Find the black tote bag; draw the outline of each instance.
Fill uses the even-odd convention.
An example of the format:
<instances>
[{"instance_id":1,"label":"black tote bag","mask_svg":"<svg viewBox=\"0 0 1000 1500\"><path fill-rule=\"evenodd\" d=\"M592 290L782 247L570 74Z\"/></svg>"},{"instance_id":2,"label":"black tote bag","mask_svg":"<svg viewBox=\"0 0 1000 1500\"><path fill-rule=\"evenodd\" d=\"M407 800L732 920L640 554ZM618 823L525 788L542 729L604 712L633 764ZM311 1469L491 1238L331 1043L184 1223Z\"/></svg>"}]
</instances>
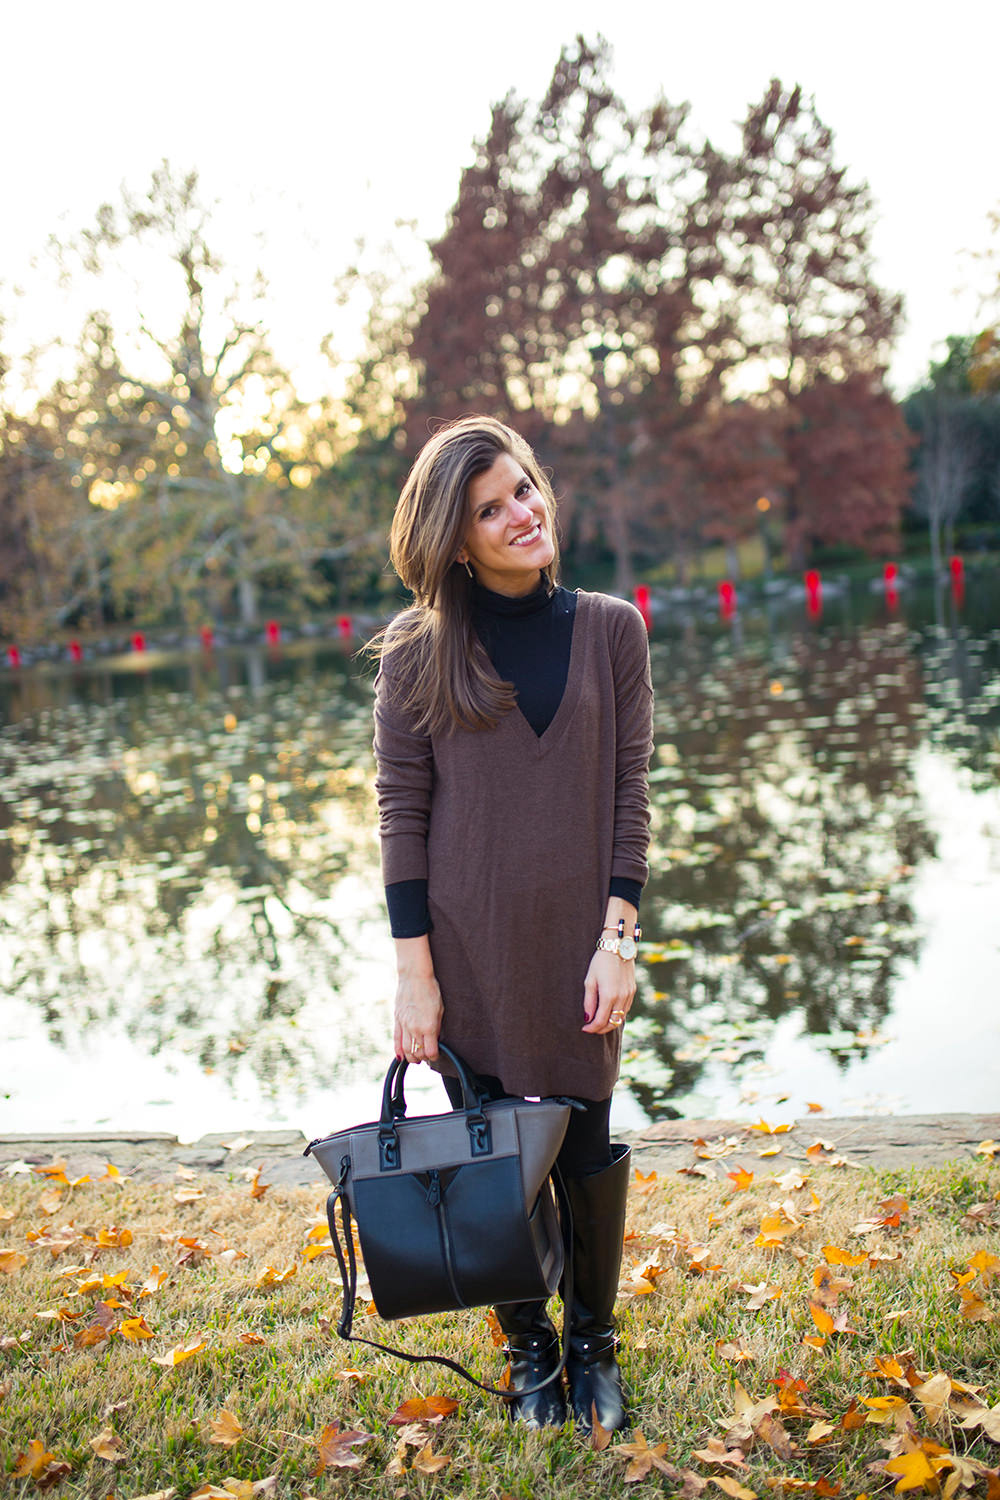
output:
<instances>
[{"instance_id":1,"label":"black tote bag","mask_svg":"<svg viewBox=\"0 0 1000 1500\"><path fill-rule=\"evenodd\" d=\"M569 1266L572 1231L569 1204L555 1164L573 1105L569 1100L491 1099L461 1058L443 1043L439 1050L452 1062L462 1086L463 1108L436 1115L407 1119L404 1090L407 1062L394 1059L385 1077L380 1119L311 1142L304 1153L313 1155L335 1187L328 1200L330 1230L344 1286L344 1306L337 1332L351 1340L357 1276L349 1217L354 1218L376 1311L385 1320L498 1303L543 1299L556 1291ZM359 1340L411 1361L444 1363L484 1389L509 1394L475 1380L459 1363L436 1356L417 1356L367 1340ZM564 1303L571 1301L571 1289L563 1288ZM338 1201L341 1207L341 1226L335 1218Z\"/></svg>"}]
</instances>

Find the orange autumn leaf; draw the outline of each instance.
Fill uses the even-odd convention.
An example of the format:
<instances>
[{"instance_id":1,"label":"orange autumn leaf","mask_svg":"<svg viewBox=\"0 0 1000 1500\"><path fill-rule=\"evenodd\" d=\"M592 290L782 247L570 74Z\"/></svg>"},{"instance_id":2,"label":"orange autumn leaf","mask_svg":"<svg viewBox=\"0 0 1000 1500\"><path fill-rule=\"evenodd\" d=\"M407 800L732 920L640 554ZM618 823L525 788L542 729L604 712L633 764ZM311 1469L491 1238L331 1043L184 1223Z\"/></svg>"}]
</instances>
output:
<instances>
[{"instance_id":1,"label":"orange autumn leaf","mask_svg":"<svg viewBox=\"0 0 1000 1500\"><path fill-rule=\"evenodd\" d=\"M361 1467L364 1458L353 1451L354 1447L372 1440L372 1435L356 1430L341 1430L338 1423L335 1422L326 1426L316 1442L317 1456L317 1465L313 1472L314 1477L319 1476L328 1467L357 1469Z\"/></svg>"},{"instance_id":2,"label":"orange autumn leaf","mask_svg":"<svg viewBox=\"0 0 1000 1500\"><path fill-rule=\"evenodd\" d=\"M766 1135L776 1135L789 1132L792 1128L792 1124L788 1123L776 1125L772 1125L762 1117L757 1123L750 1126L749 1129L753 1132Z\"/></svg>"},{"instance_id":3,"label":"orange autumn leaf","mask_svg":"<svg viewBox=\"0 0 1000 1500\"><path fill-rule=\"evenodd\" d=\"M733 1181L736 1191L745 1191L749 1189L754 1179L754 1175L752 1171L748 1171L744 1168L740 1168L736 1171L727 1173L728 1178Z\"/></svg>"},{"instance_id":4,"label":"orange autumn leaf","mask_svg":"<svg viewBox=\"0 0 1000 1500\"><path fill-rule=\"evenodd\" d=\"M411 1467L419 1472L430 1475L437 1473L448 1465L451 1461L449 1457L433 1453L431 1442L427 1442L413 1457Z\"/></svg>"},{"instance_id":5,"label":"orange autumn leaf","mask_svg":"<svg viewBox=\"0 0 1000 1500\"><path fill-rule=\"evenodd\" d=\"M638 1168L635 1168L632 1186L642 1195L647 1195L651 1193L657 1181L657 1173L654 1169L648 1175L644 1175Z\"/></svg>"},{"instance_id":6,"label":"orange autumn leaf","mask_svg":"<svg viewBox=\"0 0 1000 1500\"><path fill-rule=\"evenodd\" d=\"M822 1305L810 1299L808 1306L814 1322L819 1333L825 1337L833 1333L834 1329L834 1319Z\"/></svg>"},{"instance_id":7,"label":"orange autumn leaf","mask_svg":"<svg viewBox=\"0 0 1000 1500\"><path fill-rule=\"evenodd\" d=\"M133 1236L129 1229L115 1226L100 1229L92 1242L99 1248L126 1248L132 1244Z\"/></svg>"},{"instance_id":8,"label":"orange autumn leaf","mask_svg":"<svg viewBox=\"0 0 1000 1500\"><path fill-rule=\"evenodd\" d=\"M46 1449L41 1441L34 1439L29 1442L26 1452L16 1454L13 1478L32 1478L40 1489L50 1488L71 1472L71 1466Z\"/></svg>"},{"instance_id":9,"label":"orange autumn leaf","mask_svg":"<svg viewBox=\"0 0 1000 1500\"><path fill-rule=\"evenodd\" d=\"M210 1444L230 1448L234 1446L239 1441L243 1434L243 1428L233 1413L223 1407L215 1417L208 1420L211 1429Z\"/></svg>"},{"instance_id":10,"label":"orange autumn leaf","mask_svg":"<svg viewBox=\"0 0 1000 1500\"><path fill-rule=\"evenodd\" d=\"M780 1248L785 1239L799 1231L802 1227L801 1223L791 1218L782 1208L774 1212L765 1215L761 1222L759 1233L753 1242L755 1246L766 1248Z\"/></svg>"},{"instance_id":11,"label":"orange autumn leaf","mask_svg":"<svg viewBox=\"0 0 1000 1500\"><path fill-rule=\"evenodd\" d=\"M859 1429L867 1423L867 1413L860 1411L856 1398L852 1398L849 1406L841 1418L840 1425L844 1431L854 1431Z\"/></svg>"},{"instance_id":12,"label":"orange autumn leaf","mask_svg":"<svg viewBox=\"0 0 1000 1500\"><path fill-rule=\"evenodd\" d=\"M634 1483L646 1477L653 1467L669 1475L673 1472L666 1460L667 1444L658 1444L651 1448L647 1443L641 1429L636 1429L634 1442L618 1444L610 1450L613 1455L629 1461L623 1477L625 1483Z\"/></svg>"},{"instance_id":13,"label":"orange autumn leaf","mask_svg":"<svg viewBox=\"0 0 1000 1500\"><path fill-rule=\"evenodd\" d=\"M101 1322L95 1322L80 1330L74 1336L73 1343L76 1348L86 1348L95 1347L110 1340L111 1330Z\"/></svg>"},{"instance_id":14,"label":"orange autumn leaf","mask_svg":"<svg viewBox=\"0 0 1000 1500\"><path fill-rule=\"evenodd\" d=\"M13 1275L27 1264L28 1258L23 1253L12 1250L0 1249L0 1274Z\"/></svg>"},{"instance_id":15,"label":"orange autumn leaf","mask_svg":"<svg viewBox=\"0 0 1000 1500\"><path fill-rule=\"evenodd\" d=\"M829 1265L834 1266L840 1265L850 1268L858 1267L868 1259L867 1251L856 1254L841 1249L831 1244L822 1246L822 1254Z\"/></svg>"},{"instance_id":16,"label":"orange autumn leaf","mask_svg":"<svg viewBox=\"0 0 1000 1500\"><path fill-rule=\"evenodd\" d=\"M389 1419L390 1425L401 1426L416 1422L440 1423L444 1418L459 1410L459 1403L451 1398L434 1395L435 1396L411 1398L400 1405Z\"/></svg>"},{"instance_id":17,"label":"orange autumn leaf","mask_svg":"<svg viewBox=\"0 0 1000 1500\"><path fill-rule=\"evenodd\" d=\"M713 1476L711 1482L734 1500L757 1500L757 1494L751 1489L740 1484L736 1479L725 1476Z\"/></svg>"},{"instance_id":18,"label":"orange autumn leaf","mask_svg":"<svg viewBox=\"0 0 1000 1500\"><path fill-rule=\"evenodd\" d=\"M261 1164L257 1168L252 1179L250 1187L250 1196L255 1200L261 1199L267 1192L271 1184L267 1183L261 1183L260 1178L265 1166Z\"/></svg>"},{"instance_id":19,"label":"orange autumn leaf","mask_svg":"<svg viewBox=\"0 0 1000 1500\"><path fill-rule=\"evenodd\" d=\"M487 1311L485 1319L492 1343L494 1348L504 1348L506 1338L495 1312L492 1308Z\"/></svg>"},{"instance_id":20,"label":"orange autumn leaf","mask_svg":"<svg viewBox=\"0 0 1000 1500\"><path fill-rule=\"evenodd\" d=\"M162 1269L158 1264L154 1262L146 1279L137 1294L140 1298L150 1296L161 1288L168 1279L168 1272Z\"/></svg>"},{"instance_id":21,"label":"orange autumn leaf","mask_svg":"<svg viewBox=\"0 0 1000 1500\"><path fill-rule=\"evenodd\" d=\"M67 1160L61 1159L44 1166L35 1166L34 1170L37 1175L44 1177L53 1182L69 1185L69 1180L66 1174Z\"/></svg>"}]
</instances>

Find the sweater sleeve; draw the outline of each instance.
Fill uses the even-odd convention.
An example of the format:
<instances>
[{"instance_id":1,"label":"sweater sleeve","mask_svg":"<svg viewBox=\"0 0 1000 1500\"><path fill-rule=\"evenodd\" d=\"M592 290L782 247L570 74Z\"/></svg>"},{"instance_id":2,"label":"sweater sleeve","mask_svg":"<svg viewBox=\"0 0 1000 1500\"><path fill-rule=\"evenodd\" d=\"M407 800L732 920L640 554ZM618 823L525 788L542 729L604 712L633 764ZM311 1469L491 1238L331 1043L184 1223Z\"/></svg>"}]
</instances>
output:
<instances>
[{"instance_id":1,"label":"sweater sleeve","mask_svg":"<svg viewBox=\"0 0 1000 1500\"><path fill-rule=\"evenodd\" d=\"M612 877L638 881L642 886L648 875L647 857L649 838L648 769L653 746L652 729L653 701L647 631L641 614L627 603L617 614L612 638L615 697L616 759Z\"/></svg>"},{"instance_id":2,"label":"sweater sleeve","mask_svg":"<svg viewBox=\"0 0 1000 1500\"><path fill-rule=\"evenodd\" d=\"M381 665L375 684L374 745L383 881L387 885L403 881L427 881L427 843L433 776L433 754L430 736L416 731L412 716L400 705L395 660L391 657Z\"/></svg>"}]
</instances>

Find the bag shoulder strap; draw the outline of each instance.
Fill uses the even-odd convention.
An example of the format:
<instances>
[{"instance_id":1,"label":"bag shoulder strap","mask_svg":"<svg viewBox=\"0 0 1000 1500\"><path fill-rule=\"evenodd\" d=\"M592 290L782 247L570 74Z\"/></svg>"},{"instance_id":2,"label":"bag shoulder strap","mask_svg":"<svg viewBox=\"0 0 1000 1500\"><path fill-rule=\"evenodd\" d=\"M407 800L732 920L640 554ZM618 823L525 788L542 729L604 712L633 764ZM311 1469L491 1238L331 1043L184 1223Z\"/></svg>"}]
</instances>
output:
<instances>
[{"instance_id":1,"label":"bag shoulder strap","mask_svg":"<svg viewBox=\"0 0 1000 1500\"><path fill-rule=\"evenodd\" d=\"M573 1226L570 1200L558 1166L553 1165L551 1175L557 1198L565 1254L563 1286L564 1313L560 1360L554 1370L543 1380L534 1385L515 1391L479 1380L457 1361L444 1356L420 1355L356 1335L352 1331L357 1285L357 1267L351 1225L351 1219L345 1184L349 1164L345 1157L340 1179L329 1196L327 1207L331 1236L343 1286L343 1306L337 1329L338 1335L347 1341L361 1343L413 1364L435 1363L446 1367L483 1391L508 1399L537 1393L559 1378L566 1366L569 1352L571 1311L573 1300ZM346 1263L336 1219L337 1199L340 1203Z\"/></svg>"}]
</instances>

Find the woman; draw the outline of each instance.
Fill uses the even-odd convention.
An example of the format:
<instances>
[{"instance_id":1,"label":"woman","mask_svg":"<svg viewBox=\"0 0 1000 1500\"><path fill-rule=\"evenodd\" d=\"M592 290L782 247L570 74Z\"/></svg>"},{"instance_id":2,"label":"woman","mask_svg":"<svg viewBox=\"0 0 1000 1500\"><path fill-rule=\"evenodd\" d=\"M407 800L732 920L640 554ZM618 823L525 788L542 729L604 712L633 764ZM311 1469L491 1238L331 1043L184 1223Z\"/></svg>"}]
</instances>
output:
<instances>
[{"instance_id":1,"label":"woman","mask_svg":"<svg viewBox=\"0 0 1000 1500\"><path fill-rule=\"evenodd\" d=\"M634 957L648 838L646 773L651 746L651 692L646 632L639 612L621 600L559 588L554 492L525 440L493 418L469 417L439 430L421 450L400 496L390 536L392 562L416 601L385 632L376 687L375 744L383 872L398 969L395 1020L396 1057L435 1064L441 1038L488 1080L494 1097L570 1095L584 1106L573 1112L559 1159L574 1214L574 1287L567 1383L573 1416L589 1432L593 1410L608 1431L625 1425L613 1309L621 1258L630 1151L609 1141L610 1096L618 1074L622 1031L635 991ZM535 1385L559 1364L558 1339L543 1302L499 1305L495 1312L506 1336L512 1391ZM510 1415L532 1426L559 1425L567 1418L562 1389L554 1382L541 1392L511 1400ZM454 1105L460 1102L453 1079L444 1079Z\"/></svg>"}]
</instances>

